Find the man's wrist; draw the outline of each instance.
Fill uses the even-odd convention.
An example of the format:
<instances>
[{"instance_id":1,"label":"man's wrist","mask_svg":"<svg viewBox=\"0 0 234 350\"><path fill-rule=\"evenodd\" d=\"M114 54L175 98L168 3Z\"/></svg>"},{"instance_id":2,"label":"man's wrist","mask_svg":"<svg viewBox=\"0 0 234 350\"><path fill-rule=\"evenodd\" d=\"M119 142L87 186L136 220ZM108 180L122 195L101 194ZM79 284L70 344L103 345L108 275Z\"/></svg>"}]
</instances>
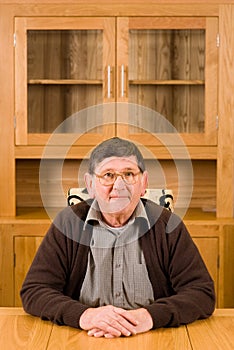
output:
<instances>
[{"instance_id":1,"label":"man's wrist","mask_svg":"<svg viewBox=\"0 0 234 350\"><path fill-rule=\"evenodd\" d=\"M91 324L90 323L92 318L90 314L92 309L93 308L89 308L85 310L81 315L79 321L79 327L82 329L86 330L90 329Z\"/></svg>"}]
</instances>

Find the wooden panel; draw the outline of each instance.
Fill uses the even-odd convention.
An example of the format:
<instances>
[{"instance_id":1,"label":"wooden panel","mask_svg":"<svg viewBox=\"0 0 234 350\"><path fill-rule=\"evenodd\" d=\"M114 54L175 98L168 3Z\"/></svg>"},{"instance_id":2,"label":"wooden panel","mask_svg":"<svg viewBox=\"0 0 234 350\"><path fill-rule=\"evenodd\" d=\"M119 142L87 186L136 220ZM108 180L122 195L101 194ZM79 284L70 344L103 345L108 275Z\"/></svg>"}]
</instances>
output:
<instances>
[{"instance_id":1,"label":"wooden panel","mask_svg":"<svg viewBox=\"0 0 234 350\"><path fill-rule=\"evenodd\" d=\"M149 172L149 187L154 188L168 188L173 190L175 201L175 206L179 208L184 207L189 204L189 208L201 208L205 211L215 211L216 205L216 161L192 161L193 173L193 180L187 170L189 161L183 160L177 160L173 161L165 160L160 161L157 159L151 161L147 161L146 165ZM178 194L179 192L180 199L177 204ZM192 191L192 198L188 197Z\"/></svg>"},{"instance_id":2,"label":"wooden panel","mask_svg":"<svg viewBox=\"0 0 234 350\"><path fill-rule=\"evenodd\" d=\"M26 55L27 51L25 20L20 20L16 18L15 21L15 34L17 37L17 44L15 48L15 107L16 125L15 136L16 140L16 144L27 145L27 59Z\"/></svg>"},{"instance_id":3,"label":"wooden panel","mask_svg":"<svg viewBox=\"0 0 234 350\"><path fill-rule=\"evenodd\" d=\"M76 16L118 16L122 15L129 16L168 16L169 13L172 16L217 16L219 13L219 4L224 2L221 0L210 1L204 4L204 0L198 0L192 5L184 0L180 2L167 0L167 1L160 0L155 3L150 2L150 5L148 6L140 0L135 1L131 0L124 3L120 3L116 0L115 3L108 3L105 1L101 3L79 1L77 4L64 4L64 0L57 0L55 4L53 0L48 1L42 0L40 2L27 0L18 0L16 5L15 0L3 0L2 3L13 3L12 7L14 7L15 14L22 16L49 16L52 14L59 16ZM28 4L25 6L21 5L23 4ZM233 0L228 1L232 2Z\"/></svg>"},{"instance_id":4,"label":"wooden panel","mask_svg":"<svg viewBox=\"0 0 234 350\"><path fill-rule=\"evenodd\" d=\"M117 18L117 34L116 32L117 38L116 46L117 52L116 51L117 61L117 72L116 76L117 88L117 94L116 98L118 102L127 102L128 100L128 96L121 90L123 90L122 81L123 77L121 74L121 69L128 67L129 43L129 18L125 17L121 17L123 18ZM121 131L117 125L117 134L121 135ZM126 75L124 79L127 79Z\"/></svg>"},{"instance_id":5,"label":"wooden panel","mask_svg":"<svg viewBox=\"0 0 234 350\"><path fill-rule=\"evenodd\" d=\"M187 172L188 161L183 160L146 160L146 165L149 172L149 187L154 188L169 188L173 190L175 199L175 203L179 208L184 207L189 203L189 208L201 208L205 211L214 211L216 207L216 161L192 161L194 176L194 182L189 176ZM51 206L62 207L66 204L65 199L67 190L71 187L84 187L83 177L87 167L87 161L73 160L65 160L63 164L61 160L48 160L44 181L41 184L47 192L50 199ZM39 170L40 164L38 160L18 160L17 163L16 191L17 195L17 208L22 207L41 207L42 205L40 190L39 175ZM61 194L57 192L61 184L64 192L64 197L61 203ZM180 191L180 201L176 203L178 195L178 191ZM191 203L189 196L192 190L192 194Z\"/></svg>"},{"instance_id":6,"label":"wooden panel","mask_svg":"<svg viewBox=\"0 0 234 350\"><path fill-rule=\"evenodd\" d=\"M219 127L218 135L219 143L218 151L217 186L217 217L234 217L234 193L233 189L234 179L234 144L233 140L234 130L234 78L234 62L233 58L234 46L234 36L229 34L234 32L234 6L228 5L220 7L220 22L219 26L221 43L219 59L220 63L219 68Z\"/></svg>"},{"instance_id":7,"label":"wooden panel","mask_svg":"<svg viewBox=\"0 0 234 350\"><path fill-rule=\"evenodd\" d=\"M157 28L162 29L171 29L172 27L176 29L185 29L189 28L198 29L205 28L205 22L206 24L205 18L201 16L202 17L196 18L198 17L169 17L165 14L162 18L158 17L153 18L149 17L142 21L142 17L134 17L130 18L129 24L131 28L138 29L153 29L157 27Z\"/></svg>"},{"instance_id":8,"label":"wooden panel","mask_svg":"<svg viewBox=\"0 0 234 350\"><path fill-rule=\"evenodd\" d=\"M24 160L17 162L16 171L16 202L17 208L22 206L29 207L27 206L34 207L42 207L42 203L40 194L39 181L39 168L40 164L38 160L30 160L26 163Z\"/></svg>"},{"instance_id":9,"label":"wooden panel","mask_svg":"<svg viewBox=\"0 0 234 350\"><path fill-rule=\"evenodd\" d=\"M24 207L43 207L40 190L43 190L44 196L46 190L46 204L50 203L50 207L56 207L61 208L66 206L66 194L69 188L74 187L84 187L84 174L87 170L87 165L86 161L74 160L50 160L44 161L43 170L46 166L46 172L44 176L39 177L40 167L40 162L37 160L21 160L17 162L17 180L16 184L17 198L17 208ZM62 185L63 193L59 193Z\"/></svg>"},{"instance_id":10,"label":"wooden panel","mask_svg":"<svg viewBox=\"0 0 234 350\"><path fill-rule=\"evenodd\" d=\"M224 258L223 262L224 266L224 307L233 308L234 308L234 225L225 225L224 228Z\"/></svg>"},{"instance_id":11,"label":"wooden panel","mask_svg":"<svg viewBox=\"0 0 234 350\"><path fill-rule=\"evenodd\" d=\"M204 237L193 237L193 239L198 248L205 263L210 274L214 281L217 298L218 301L219 295L219 281L218 270L219 248L219 242L218 238Z\"/></svg>"},{"instance_id":12,"label":"wooden panel","mask_svg":"<svg viewBox=\"0 0 234 350\"><path fill-rule=\"evenodd\" d=\"M23 25L25 28L30 29L41 30L42 28L45 30L74 30L79 29L86 30L90 29L94 30L99 29L104 29L104 24L105 20L110 21L112 19L107 19L103 17L99 17L95 18L91 17L79 17L79 18L72 16L68 17L63 15L63 17L59 18L57 17L58 13L55 6L55 11L52 10L51 13L55 13L55 17L26 17L23 20L24 24ZM26 8L22 8L26 16L27 14ZM63 8L68 7L65 4Z\"/></svg>"},{"instance_id":13,"label":"wooden panel","mask_svg":"<svg viewBox=\"0 0 234 350\"><path fill-rule=\"evenodd\" d=\"M0 5L1 20L0 21L0 40L1 44L0 57L0 75L1 87L0 110L0 189L0 194L1 198L0 203L0 216L15 215L15 188L14 184L15 178L14 149L14 95L13 80L13 47L12 43L13 31L13 25L11 19L11 11Z\"/></svg>"},{"instance_id":14,"label":"wooden panel","mask_svg":"<svg viewBox=\"0 0 234 350\"><path fill-rule=\"evenodd\" d=\"M0 306L13 306L14 299L13 280L13 241L11 233L11 225L7 225L1 224L0 227Z\"/></svg>"},{"instance_id":15,"label":"wooden panel","mask_svg":"<svg viewBox=\"0 0 234 350\"><path fill-rule=\"evenodd\" d=\"M34 146L36 145L30 147L30 149L26 146L19 146L15 147L15 159L40 159L42 156L44 150L44 146ZM188 153L191 159L198 159L217 160L217 147L201 147L187 147ZM170 153L168 148L161 146L155 147L151 147L149 154L149 149L142 146L139 146L145 159L152 159L152 156L158 159L172 159L172 155ZM90 151L90 147L86 145L80 145L77 147L70 147L68 152L66 152L67 158L72 159L81 159L86 158ZM63 153L63 146L51 146L50 159L61 159L61 150ZM178 147L173 149L173 159L184 159L184 147ZM100 143L100 139L95 142Z\"/></svg>"},{"instance_id":16,"label":"wooden panel","mask_svg":"<svg viewBox=\"0 0 234 350\"><path fill-rule=\"evenodd\" d=\"M161 5L168 4L189 4L189 0L157 0L156 3L160 4L160 7L162 8L165 7ZM126 7L132 4L134 5L138 4L142 4L142 0L127 0L125 6L126 4ZM217 4L221 3L221 4L225 2L224 0L207 0L205 8L208 4ZM35 0L17 0L18 5L19 4L24 3L31 3L29 4L39 3ZM50 4L50 3L54 3L54 0L41 0L40 2L41 4L45 3ZM12 3L15 4L15 0L2 0L2 3L6 3L8 4ZM98 3L102 7L106 4L106 0L99 0ZM119 5L119 0L112 0L112 5ZM204 4L204 0L196 0L195 4ZM84 0L76 0L76 3L79 4L83 5L84 4ZM55 4L64 4L64 0L57 0ZM90 4L92 4L91 5L95 3L95 1L91 1L89 0L86 2L86 6ZM234 2L234 0L228 0L229 4ZM121 9L121 4L120 7Z\"/></svg>"},{"instance_id":17,"label":"wooden panel","mask_svg":"<svg viewBox=\"0 0 234 350\"><path fill-rule=\"evenodd\" d=\"M214 77L218 77L218 45L214 45L215 42L217 42L217 37L219 30L218 23L218 18L206 18L206 40L205 44L206 52L205 73L206 77L205 94L205 129L206 137L210 144L217 144L217 121L216 117L219 113L218 108L218 82L214 84ZM199 104L199 101L196 102Z\"/></svg>"},{"instance_id":18,"label":"wooden panel","mask_svg":"<svg viewBox=\"0 0 234 350\"><path fill-rule=\"evenodd\" d=\"M44 237L34 237L27 236L23 237L15 237L14 240L15 267L14 272L14 290L15 296L14 298L15 302L15 306L20 306L21 304L20 294L19 294L23 281L30 266L37 250L43 238Z\"/></svg>"}]
</instances>

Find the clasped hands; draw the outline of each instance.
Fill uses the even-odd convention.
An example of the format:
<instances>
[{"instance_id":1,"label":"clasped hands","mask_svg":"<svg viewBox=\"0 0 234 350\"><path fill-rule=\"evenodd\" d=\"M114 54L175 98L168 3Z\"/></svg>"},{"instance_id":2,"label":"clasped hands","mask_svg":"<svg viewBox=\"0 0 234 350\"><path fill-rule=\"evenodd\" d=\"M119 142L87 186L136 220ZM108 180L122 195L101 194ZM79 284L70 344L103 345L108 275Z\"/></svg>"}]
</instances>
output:
<instances>
[{"instance_id":1,"label":"clasped hands","mask_svg":"<svg viewBox=\"0 0 234 350\"><path fill-rule=\"evenodd\" d=\"M135 335L135 334L145 332L151 329L153 325L152 317L146 309L142 308L137 309L133 310L127 310L117 307L110 305L94 308L89 308L81 315L79 324L81 328L87 331L89 336L100 337L113 338L122 336L126 336Z\"/></svg>"}]
</instances>

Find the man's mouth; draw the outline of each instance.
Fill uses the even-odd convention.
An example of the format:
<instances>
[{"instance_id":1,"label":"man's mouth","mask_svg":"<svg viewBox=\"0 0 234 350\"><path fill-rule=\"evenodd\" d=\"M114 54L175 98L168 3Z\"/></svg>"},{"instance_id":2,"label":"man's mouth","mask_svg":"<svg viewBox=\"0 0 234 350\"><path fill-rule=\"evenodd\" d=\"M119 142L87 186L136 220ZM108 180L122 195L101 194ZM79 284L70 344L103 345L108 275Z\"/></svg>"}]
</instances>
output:
<instances>
[{"instance_id":1,"label":"man's mouth","mask_svg":"<svg viewBox=\"0 0 234 350\"><path fill-rule=\"evenodd\" d=\"M118 199L126 199L130 198L126 195L112 195L114 196L110 196L110 200L115 199L113 200Z\"/></svg>"}]
</instances>

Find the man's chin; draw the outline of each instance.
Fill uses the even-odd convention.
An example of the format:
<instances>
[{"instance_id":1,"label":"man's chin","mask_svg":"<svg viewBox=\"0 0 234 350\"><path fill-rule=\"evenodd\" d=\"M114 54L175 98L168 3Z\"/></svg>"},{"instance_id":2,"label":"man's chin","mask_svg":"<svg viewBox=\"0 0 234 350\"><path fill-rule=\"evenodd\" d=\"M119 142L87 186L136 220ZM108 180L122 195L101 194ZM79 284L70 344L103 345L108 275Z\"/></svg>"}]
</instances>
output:
<instances>
[{"instance_id":1,"label":"man's chin","mask_svg":"<svg viewBox=\"0 0 234 350\"><path fill-rule=\"evenodd\" d=\"M109 213L114 214L114 213L119 214L122 212L124 212L130 203L130 202L129 198L123 197L122 198L118 197L119 198L111 198L111 199L108 204L109 205L106 205L104 210L105 212L111 214Z\"/></svg>"}]
</instances>

